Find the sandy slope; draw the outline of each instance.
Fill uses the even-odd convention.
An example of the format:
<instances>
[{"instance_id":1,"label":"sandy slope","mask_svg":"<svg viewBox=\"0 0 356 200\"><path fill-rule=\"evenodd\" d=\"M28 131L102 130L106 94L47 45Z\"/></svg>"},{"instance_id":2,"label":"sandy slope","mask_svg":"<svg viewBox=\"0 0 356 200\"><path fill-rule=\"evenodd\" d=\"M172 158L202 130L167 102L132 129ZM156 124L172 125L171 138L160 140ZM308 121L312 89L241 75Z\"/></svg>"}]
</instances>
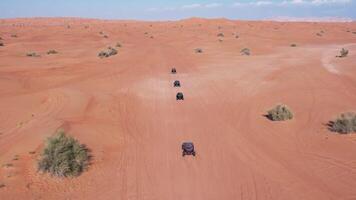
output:
<instances>
[{"instance_id":1,"label":"sandy slope","mask_svg":"<svg viewBox=\"0 0 356 200\"><path fill-rule=\"evenodd\" d=\"M337 135L329 132L325 124L341 112L356 110L356 42L356 23L303 23L251 22L193 19L176 22L139 22L66 19L19 19L0 21L0 36L5 44L0 51L0 165L10 163L14 166L0 168L0 183L7 185L0 189L0 199L135 199L159 200L274 199L319 200L332 199L356 199L356 135ZM64 180L37 173L36 163L45 139L59 128L63 128L84 143L92 150L93 158L90 169L77 178ZM265 111L278 103L285 103L295 111L295 119L288 122L272 122L263 117ZM120 41L123 46L118 55L107 59L100 59L96 56L99 51ZM186 140L193 140L196 146L197 157L181 157L180 144ZM349 57L342 59L334 58L340 47L347 47L350 51ZM185 95L185 102L175 102L175 93L182 90ZM241 56L239 52L244 47L251 48L252 56L248 57ZM35 51L43 55L37 59L24 56L28 51ZM182 88L172 88L173 80L181 80ZM45 55L48 49L59 50L59 55ZM173 65L179 70L175 76L168 73ZM195 54L194 49L199 47L204 50L204 54ZM216 35L220 32L225 33L222 43ZM296 43L299 47L291 48L290 43ZM100 31L108 35L108 39L103 38ZM18 38L11 38L10 34L17 34ZM323 36L315 36L322 30ZM12 160L16 154L20 160ZM235 38L236 33L241 37Z\"/></svg>"}]
</instances>

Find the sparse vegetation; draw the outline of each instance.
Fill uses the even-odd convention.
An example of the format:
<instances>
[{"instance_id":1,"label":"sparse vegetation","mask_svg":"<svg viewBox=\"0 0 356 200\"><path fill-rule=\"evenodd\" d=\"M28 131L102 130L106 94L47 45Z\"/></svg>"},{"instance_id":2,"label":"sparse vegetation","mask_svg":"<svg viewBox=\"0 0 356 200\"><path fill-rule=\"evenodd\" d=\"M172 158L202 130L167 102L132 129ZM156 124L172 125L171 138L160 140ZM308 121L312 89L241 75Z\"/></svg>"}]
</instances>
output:
<instances>
[{"instance_id":1,"label":"sparse vegetation","mask_svg":"<svg viewBox=\"0 0 356 200\"><path fill-rule=\"evenodd\" d=\"M118 52L117 50L111 47L107 47L109 48L106 50L102 50L104 51L99 52L98 56L101 58L109 57L117 54Z\"/></svg>"},{"instance_id":2,"label":"sparse vegetation","mask_svg":"<svg viewBox=\"0 0 356 200\"><path fill-rule=\"evenodd\" d=\"M349 51L346 49L342 48L340 52L340 55L335 57L341 57L339 58L346 57L348 55Z\"/></svg>"},{"instance_id":3,"label":"sparse vegetation","mask_svg":"<svg viewBox=\"0 0 356 200\"><path fill-rule=\"evenodd\" d=\"M101 35L105 34L101 31L98 33Z\"/></svg>"},{"instance_id":4,"label":"sparse vegetation","mask_svg":"<svg viewBox=\"0 0 356 200\"><path fill-rule=\"evenodd\" d=\"M12 34L11 37L15 38L19 37L15 34Z\"/></svg>"},{"instance_id":5,"label":"sparse vegetation","mask_svg":"<svg viewBox=\"0 0 356 200\"><path fill-rule=\"evenodd\" d=\"M2 42L0 42L0 46L4 46L4 43Z\"/></svg>"},{"instance_id":6,"label":"sparse vegetation","mask_svg":"<svg viewBox=\"0 0 356 200\"><path fill-rule=\"evenodd\" d=\"M320 33L316 33L317 36L321 37L323 35Z\"/></svg>"},{"instance_id":7,"label":"sparse vegetation","mask_svg":"<svg viewBox=\"0 0 356 200\"><path fill-rule=\"evenodd\" d=\"M117 46L118 48L122 47L121 43L117 42L116 44L116 48Z\"/></svg>"},{"instance_id":8,"label":"sparse vegetation","mask_svg":"<svg viewBox=\"0 0 356 200\"><path fill-rule=\"evenodd\" d=\"M292 47L296 47L298 45L294 44L289 45Z\"/></svg>"},{"instance_id":9,"label":"sparse vegetation","mask_svg":"<svg viewBox=\"0 0 356 200\"><path fill-rule=\"evenodd\" d=\"M224 37L224 34L222 33L220 33L216 35L219 37Z\"/></svg>"},{"instance_id":10,"label":"sparse vegetation","mask_svg":"<svg viewBox=\"0 0 356 200\"><path fill-rule=\"evenodd\" d=\"M2 188L6 186L5 184L1 183L0 184L0 188Z\"/></svg>"},{"instance_id":11,"label":"sparse vegetation","mask_svg":"<svg viewBox=\"0 0 356 200\"><path fill-rule=\"evenodd\" d=\"M107 38L108 38L108 35L105 35L102 37Z\"/></svg>"},{"instance_id":12,"label":"sparse vegetation","mask_svg":"<svg viewBox=\"0 0 356 200\"><path fill-rule=\"evenodd\" d=\"M35 52L30 52L26 54L26 56L31 57L37 57L41 56L39 55Z\"/></svg>"},{"instance_id":13,"label":"sparse vegetation","mask_svg":"<svg viewBox=\"0 0 356 200\"><path fill-rule=\"evenodd\" d=\"M59 131L57 134L50 138L49 138L38 162L38 168L40 171L49 173L52 175L60 177L77 176L81 174L85 170L89 164L89 154L87 148L82 144L72 137L66 135L63 131Z\"/></svg>"},{"instance_id":14,"label":"sparse vegetation","mask_svg":"<svg viewBox=\"0 0 356 200\"><path fill-rule=\"evenodd\" d=\"M356 132L356 113L349 112L347 113L343 113L339 116L333 121L329 122L329 129L334 132L337 132L342 134L346 134L354 132Z\"/></svg>"},{"instance_id":15,"label":"sparse vegetation","mask_svg":"<svg viewBox=\"0 0 356 200\"><path fill-rule=\"evenodd\" d=\"M1 166L8 168L11 167L13 167L13 164L11 163L7 163Z\"/></svg>"},{"instance_id":16,"label":"sparse vegetation","mask_svg":"<svg viewBox=\"0 0 356 200\"><path fill-rule=\"evenodd\" d=\"M239 35L236 35L235 38L238 39L239 37Z\"/></svg>"},{"instance_id":17,"label":"sparse vegetation","mask_svg":"<svg viewBox=\"0 0 356 200\"><path fill-rule=\"evenodd\" d=\"M267 118L273 121L282 121L289 120L293 118L293 114L289 108L285 105L277 105L272 109L267 112Z\"/></svg>"},{"instance_id":18,"label":"sparse vegetation","mask_svg":"<svg viewBox=\"0 0 356 200\"><path fill-rule=\"evenodd\" d=\"M221 39L218 40L219 42L223 42L223 40Z\"/></svg>"},{"instance_id":19,"label":"sparse vegetation","mask_svg":"<svg viewBox=\"0 0 356 200\"><path fill-rule=\"evenodd\" d=\"M13 161L19 160L19 156L17 155L15 155L13 159Z\"/></svg>"},{"instance_id":20,"label":"sparse vegetation","mask_svg":"<svg viewBox=\"0 0 356 200\"><path fill-rule=\"evenodd\" d=\"M196 48L195 51L195 53L203 53L203 50L200 48Z\"/></svg>"},{"instance_id":21,"label":"sparse vegetation","mask_svg":"<svg viewBox=\"0 0 356 200\"><path fill-rule=\"evenodd\" d=\"M241 55L245 55L249 56L251 54L250 49L246 48L245 48L240 51Z\"/></svg>"},{"instance_id":22,"label":"sparse vegetation","mask_svg":"<svg viewBox=\"0 0 356 200\"><path fill-rule=\"evenodd\" d=\"M53 54L57 54L59 53L55 50L49 50L47 53L48 55Z\"/></svg>"}]
</instances>

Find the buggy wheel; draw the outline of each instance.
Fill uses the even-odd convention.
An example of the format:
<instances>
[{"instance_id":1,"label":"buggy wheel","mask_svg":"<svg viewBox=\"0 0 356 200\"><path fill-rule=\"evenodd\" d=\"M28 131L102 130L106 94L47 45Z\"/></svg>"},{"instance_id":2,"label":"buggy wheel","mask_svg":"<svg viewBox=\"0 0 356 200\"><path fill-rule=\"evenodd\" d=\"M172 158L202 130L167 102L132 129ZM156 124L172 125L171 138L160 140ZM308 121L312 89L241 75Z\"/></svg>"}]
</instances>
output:
<instances>
[{"instance_id":1,"label":"buggy wheel","mask_svg":"<svg viewBox=\"0 0 356 200\"><path fill-rule=\"evenodd\" d=\"M197 154L194 152L191 154L194 156Z\"/></svg>"}]
</instances>

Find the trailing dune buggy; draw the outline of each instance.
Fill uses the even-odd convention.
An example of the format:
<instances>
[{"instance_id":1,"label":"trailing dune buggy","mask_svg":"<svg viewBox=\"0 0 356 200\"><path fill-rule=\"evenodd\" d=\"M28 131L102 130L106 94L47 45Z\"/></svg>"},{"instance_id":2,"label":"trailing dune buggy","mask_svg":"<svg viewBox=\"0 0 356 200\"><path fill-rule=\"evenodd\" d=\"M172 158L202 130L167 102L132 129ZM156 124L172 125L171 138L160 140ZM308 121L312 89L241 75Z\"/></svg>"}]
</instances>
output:
<instances>
[{"instance_id":1,"label":"trailing dune buggy","mask_svg":"<svg viewBox=\"0 0 356 200\"><path fill-rule=\"evenodd\" d=\"M183 150L182 154L183 158L185 155L191 155L195 156L196 154L195 150L194 149L194 144L191 142L184 142L182 145L182 152Z\"/></svg>"}]
</instances>

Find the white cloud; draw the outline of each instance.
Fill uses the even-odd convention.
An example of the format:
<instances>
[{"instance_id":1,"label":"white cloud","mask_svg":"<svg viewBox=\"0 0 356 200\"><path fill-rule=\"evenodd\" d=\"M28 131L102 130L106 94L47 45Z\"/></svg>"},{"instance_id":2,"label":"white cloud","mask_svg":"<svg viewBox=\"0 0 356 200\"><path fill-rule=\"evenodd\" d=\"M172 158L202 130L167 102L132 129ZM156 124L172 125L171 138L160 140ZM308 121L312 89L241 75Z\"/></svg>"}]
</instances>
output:
<instances>
[{"instance_id":1,"label":"white cloud","mask_svg":"<svg viewBox=\"0 0 356 200\"><path fill-rule=\"evenodd\" d=\"M214 8L222 6L222 4L218 3L209 3L211 4L206 4L205 7L208 8Z\"/></svg>"},{"instance_id":2,"label":"white cloud","mask_svg":"<svg viewBox=\"0 0 356 200\"><path fill-rule=\"evenodd\" d=\"M246 2L236 2L232 5L233 7L250 6L260 6L273 5L277 6L290 5L308 5L313 6L324 5L343 4L351 3L353 1L351 0L286 0L278 2L276 2L261 0L262 1Z\"/></svg>"},{"instance_id":3,"label":"white cloud","mask_svg":"<svg viewBox=\"0 0 356 200\"><path fill-rule=\"evenodd\" d=\"M202 7L202 5L200 4L191 4L187 5L184 5L180 8L185 9L193 9Z\"/></svg>"}]
</instances>

